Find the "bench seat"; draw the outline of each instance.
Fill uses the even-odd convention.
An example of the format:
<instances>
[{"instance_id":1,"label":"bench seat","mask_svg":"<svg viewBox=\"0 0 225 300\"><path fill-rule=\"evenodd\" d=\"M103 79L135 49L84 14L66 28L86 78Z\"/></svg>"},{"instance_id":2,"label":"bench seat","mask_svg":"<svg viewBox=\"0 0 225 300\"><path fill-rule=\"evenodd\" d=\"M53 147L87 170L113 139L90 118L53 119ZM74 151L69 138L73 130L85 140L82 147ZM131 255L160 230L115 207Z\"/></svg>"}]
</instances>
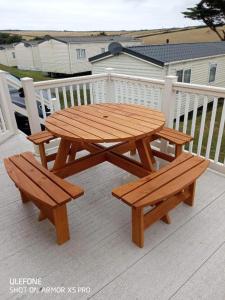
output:
<instances>
[{"instance_id":1,"label":"bench seat","mask_svg":"<svg viewBox=\"0 0 225 300\"><path fill-rule=\"evenodd\" d=\"M18 155L15 155L5 159L4 160L5 167L10 177L20 191L22 200L24 202L32 201L40 210L39 221L48 218L55 226L58 244L61 244L69 240L69 230L66 205L69 201L83 195L83 190L78 186L76 186L58 177L46 169L36 160L31 152L25 152Z\"/></svg>"},{"instance_id":2,"label":"bench seat","mask_svg":"<svg viewBox=\"0 0 225 300\"><path fill-rule=\"evenodd\" d=\"M153 139L163 139L175 145L175 157L178 157L182 152L182 148L185 144L190 143L193 139L193 137L191 136L171 128L164 127L164 128L154 134ZM157 157L157 152L159 151L154 151L154 155L156 155ZM171 161L170 159L167 160Z\"/></svg>"},{"instance_id":3,"label":"bench seat","mask_svg":"<svg viewBox=\"0 0 225 300\"><path fill-rule=\"evenodd\" d=\"M147 176L130 183L120 186L112 191L113 195L128 205L132 207L132 239L139 247L143 247L144 243L144 229L151 225L156 221L161 219L167 223L170 223L168 212L176 206L182 201L191 206L193 205L196 180L206 169L209 165L209 161L199 157L186 153L182 153L179 157L161 169ZM148 212L144 214L144 208L149 206L154 207Z\"/></svg>"},{"instance_id":4,"label":"bench seat","mask_svg":"<svg viewBox=\"0 0 225 300\"><path fill-rule=\"evenodd\" d=\"M55 136L50 132L46 130L38 133L33 134L27 137L27 139L39 147L39 152L42 165L44 167L47 169L48 169L48 162L51 161L55 160L56 158L57 153L53 153L49 155L46 155L45 146L45 144L50 142L52 140L56 139L57 137ZM68 154L68 161L70 162L74 161L76 157L76 153L82 150L83 150L83 148L81 144L77 143L73 143Z\"/></svg>"},{"instance_id":5,"label":"bench seat","mask_svg":"<svg viewBox=\"0 0 225 300\"><path fill-rule=\"evenodd\" d=\"M46 155L45 146L45 144L50 142L52 140L56 139L56 137L48 131L46 130L31 135L26 138L33 143L38 146L42 165L43 166L47 169L48 167L47 165L49 161L51 161L55 159L56 155L56 153L54 153L50 155Z\"/></svg>"}]
</instances>

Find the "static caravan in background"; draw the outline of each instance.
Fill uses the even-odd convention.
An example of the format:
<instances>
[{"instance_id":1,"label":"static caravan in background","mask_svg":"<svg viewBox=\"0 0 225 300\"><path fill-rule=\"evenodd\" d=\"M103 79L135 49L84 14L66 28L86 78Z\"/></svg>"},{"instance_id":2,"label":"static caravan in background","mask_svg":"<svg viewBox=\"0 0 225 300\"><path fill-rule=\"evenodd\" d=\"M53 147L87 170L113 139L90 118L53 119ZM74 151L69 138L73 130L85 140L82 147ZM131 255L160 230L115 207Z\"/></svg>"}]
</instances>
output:
<instances>
[{"instance_id":1,"label":"static caravan in background","mask_svg":"<svg viewBox=\"0 0 225 300\"><path fill-rule=\"evenodd\" d=\"M0 64L2 64L8 66L17 66L17 63L15 51L14 44L7 45L3 44L5 45L0 45Z\"/></svg>"},{"instance_id":2,"label":"static caravan in background","mask_svg":"<svg viewBox=\"0 0 225 300\"><path fill-rule=\"evenodd\" d=\"M92 36L90 37L75 37L49 38L38 45L41 60L42 64L42 71L55 74L59 73L62 74L75 74L82 73L91 72L92 66L88 59L92 56L102 53L107 52L109 44L115 41L120 41L124 46L141 45L140 41L136 40L131 37L119 36Z\"/></svg>"},{"instance_id":3,"label":"static caravan in background","mask_svg":"<svg viewBox=\"0 0 225 300\"><path fill-rule=\"evenodd\" d=\"M112 67L116 73L146 77L150 78L163 79L168 75L177 75L179 82L207 85L212 85L221 87L225 87L225 42L210 42L208 43L196 43L174 44L151 45L128 47L122 47L120 53L114 55L109 51L100 55L93 57L89 59L93 66L92 70L94 75L105 72L105 68Z\"/></svg>"},{"instance_id":4,"label":"static caravan in background","mask_svg":"<svg viewBox=\"0 0 225 300\"><path fill-rule=\"evenodd\" d=\"M29 42L22 42L18 43L15 47L15 51L16 55L17 63L18 68L24 70L36 70L40 71L42 65L39 52L39 46L38 48L39 41L33 41Z\"/></svg>"},{"instance_id":5,"label":"static caravan in background","mask_svg":"<svg viewBox=\"0 0 225 300\"><path fill-rule=\"evenodd\" d=\"M113 68L115 73L118 73L158 79L163 79L168 75L176 75L179 82L225 87L225 42L219 42L197 43L173 44L151 45L128 47L121 47L119 52L115 56L114 53L109 51L88 59L93 64L92 72L94 74L104 73L106 68ZM182 101L179 114L184 115L184 110L186 98L185 94L181 94ZM190 112L193 108L194 102L192 100L189 108ZM203 102L203 98L198 102L200 107ZM159 97L154 101L159 103Z\"/></svg>"}]
</instances>

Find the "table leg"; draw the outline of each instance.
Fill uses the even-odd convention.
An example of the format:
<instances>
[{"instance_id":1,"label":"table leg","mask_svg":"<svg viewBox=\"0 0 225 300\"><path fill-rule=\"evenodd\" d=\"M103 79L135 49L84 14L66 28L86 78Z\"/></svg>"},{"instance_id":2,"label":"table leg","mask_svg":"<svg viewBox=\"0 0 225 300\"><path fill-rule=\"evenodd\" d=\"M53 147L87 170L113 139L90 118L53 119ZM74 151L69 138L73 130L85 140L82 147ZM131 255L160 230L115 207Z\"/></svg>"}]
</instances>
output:
<instances>
[{"instance_id":1,"label":"table leg","mask_svg":"<svg viewBox=\"0 0 225 300\"><path fill-rule=\"evenodd\" d=\"M71 144L71 148L70 149L68 161L69 163L74 161L76 157L76 153L82 149L84 147L81 147L81 143L77 143L75 142Z\"/></svg>"},{"instance_id":2,"label":"table leg","mask_svg":"<svg viewBox=\"0 0 225 300\"><path fill-rule=\"evenodd\" d=\"M140 159L145 169L152 171L154 171L155 170L153 165L155 160L154 159L153 154L152 156L152 151L149 142L149 138L141 139L136 141L136 145Z\"/></svg>"},{"instance_id":3,"label":"table leg","mask_svg":"<svg viewBox=\"0 0 225 300\"><path fill-rule=\"evenodd\" d=\"M130 155L135 155L136 153L136 146L135 142L130 142Z\"/></svg>"},{"instance_id":4,"label":"table leg","mask_svg":"<svg viewBox=\"0 0 225 300\"><path fill-rule=\"evenodd\" d=\"M41 143L39 146L39 152L41 160L42 165L47 169L48 169L47 161L46 156L45 148L44 143Z\"/></svg>"},{"instance_id":5,"label":"table leg","mask_svg":"<svg viewBox=\"0 0 225 300\"><path fill-rule=\"evenodd\" d=\"M63 167L64 165L65 167L66 162L70 149L71 141L65 139L61 139L61 140L56 157L54 165L52 170L58 169Z\"/></svg>"}]
</instances>

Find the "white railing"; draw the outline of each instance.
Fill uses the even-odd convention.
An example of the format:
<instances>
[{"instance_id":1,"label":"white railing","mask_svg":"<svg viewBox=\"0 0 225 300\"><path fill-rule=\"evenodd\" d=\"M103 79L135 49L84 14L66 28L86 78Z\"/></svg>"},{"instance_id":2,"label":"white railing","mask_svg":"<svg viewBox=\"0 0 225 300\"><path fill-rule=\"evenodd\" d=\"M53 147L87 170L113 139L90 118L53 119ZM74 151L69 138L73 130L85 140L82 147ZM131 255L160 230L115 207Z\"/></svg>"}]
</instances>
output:
<instances>
[{"instance_id":1,"label":"white railing","mask_svg":"<svg viewBox=\"0 0 225 300\"><path fill-rule=\"evenodd\" d=\"M43 108L43 94L47 95L47 98L49 102L51 111L54 111L54 107L53 103L55 103L56 107L65 108L70 106L79 105L86 105L90 103L99 102L103 102L106 96L106 85L108 78L107 74L103 74L99 75L89 76L70 78L64 79L53 80L42 82L38 82L34 83L34 87L36 91L40 96ZM53 98L55 102L51 103Z\"/></svg>"},{"instance_id":2,"label":"white railing","mask_svg":"<svg viewBox=\"0 0 225 300\"><path fill-rule=\"evenodd\" d=\"M31 115L30 122L31 132L37 132L41 130L40 124L44 124L44 120L47 116L55 111L72 106L84 105L103 102L107 95L107 86L108 78L107 74L101 74L101 75L78 77L64 79L52 80L40 82L33 82L33 80L29 78L24 78L21 80L25 95L25 101L28 114L28 119Z\"/></svg>"},{"instance_id":3,"label":"white railing","mask_svg":"<svg viewBox=\"0 0 225 300\"><path fill-rule=\"evenodd\" d=\"M2 71L0 71L0 143L4 142L5 140L17 132L17 126L14 113L8 86L6 78L6 73Z\"/></svg>"},{"instance_id":4,"label":"white railing","mask_svg":"<svg viewBox=\"0 0 225 300\"><path fill-rule=\"evenodd\" d=\"M0 105L0 130L1 134L5 134L3 133L7 132L7 127L5 119L4 119L1 107Z\"/></svg>"},{"instance_id":5,"label":"white railing","mask_svg":"<svg viewBox=\"0 0 225 300\"><path fill-rule=\"evenodd\" d=\"M225 89L223 88L207 86L193 85L181 83L175 83L173 86L173 90L176 95L177 105L174 112L173 121L174 119L173 127L178 130L191 135L194 137L194 141L189 144L185 149L190 152L208 158L216 166L225 168L225 126ZM182 105L184 113L180 113Z\"/></svg>"},{"instance_id":6,"label":"white railing","mask_svg":"<svg viewBox=\"0 0 225 300\"><path fill-rule=\"evenodd\" d=\"M112 73L110 77L111 77L114 93L114 102L119 103L141 104L142 105L160 110L162 106L162 98L165 82L164 80L160 80L144 78L132 76L117 74Z\"/></svg>"},{"instance_id":7,"label":"white railing","mask_svg":"<svg viewBox=\"0 0 225 300\"><path fill-rule=\"evenodd\" d=\"M106 102L139 104L159 110L163 111L166 116L166 126L172 127L185 133L190 134L194 137L194 141L184 148L190 152L210 159L212 167L225 173L225 134L224 130L225 118L225 106L224 102L225 94L225 88L181 83L177 83L177 78L173 76L166 77L165 80L152 79L113 73L108 69L106 73L97 75L35 82L30 78L24 78L21 80L25 95L26 113L29 119L31 131L33 133L40 131L45 118L50 114L60 109L76 105L83 105ZM165 142L155 144L164 151L173 152L172 146Z\"/></svg>"}]
</instances>

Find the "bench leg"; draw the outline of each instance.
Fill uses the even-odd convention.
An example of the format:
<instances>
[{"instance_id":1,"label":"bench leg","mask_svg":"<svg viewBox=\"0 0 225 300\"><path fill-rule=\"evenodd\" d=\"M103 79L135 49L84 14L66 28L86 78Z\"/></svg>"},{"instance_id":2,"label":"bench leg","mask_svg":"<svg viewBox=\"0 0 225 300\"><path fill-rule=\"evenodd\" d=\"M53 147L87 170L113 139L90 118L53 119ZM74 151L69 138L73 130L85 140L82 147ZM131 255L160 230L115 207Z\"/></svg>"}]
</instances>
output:
<instances>
[{"instance_id":1,"label":"bench leg","mask_svg":"<svg viewBox=\"0 0 225 300\"><path fill-rule=\"evenodd\" d=\"M181 153L182 155L182 147L184 146L180 145L175 145L175 155L176 159Z\"/></svg>"},{"instance_id":2,"label":"bench leg","mask_svg":"<svg viewBox=\"0 0 225 300\"><path fill-rule=\"evenodd\" d=\"M58 244L60 245L64 243L70 239L69 230L68 219L67 214L67 210L66 205L62 205L55 208L54 207L53 214L53 218L56 231L57 241Z\"/></svg>"},{"instance_id":3,"label":"bench leg","mask_svg":"<svg viewBox=\"0 0 225 300\"><path fill-rule=\"evenodd\" d=\"M27 194L26 194L20 190L21 199L23 203L29 202L30 200Z\"/></svg>"},{"instance_id":4,"label":"bench leg","mask_svg":"<svg viewBox=\"0 0 225 300\"><path fill-rule=\"evenodd\" d=\"M166 215L161 218L161 222L162 221L167 224L171 224L171 218L168 213Z\"/></svg>"},{"instance_id":5,"label":"bench leg","mask_svg":"<svg viewBox=\"0 0 225 300\"><path fill-rule=\"evenodd\" d=\"M137 153L136 148L136 146L134 142L130 142L130 154L131 156L136 154Z\"/></svg>"},{"instance_id":6,"label":"bench leg","mask_svg":"<svg viewBox=\"0 0 225 300\"><path fill-rule=\"evenodd\" d=\"M136 208L132 207L132 240L138 247L142 248L144 245L144 213L143 208Z\"/></svg>"},{"instance_id":7,"label":"bench leg","mask_svg":"<svg viewBox=\"0 0 225 300\"><path fill-rule=\"evenodd\" d=\"M71 152L69 155L68 161L69 163L74 161L76 157L76 152L71 153L73 152Z\"/></svg>"},{"instance_id":8,"label":"bench leg","mask_svg":"<svg viewBox=\"0 0 225 300\"><path fill-rule=\"evenodd\" d=\"M79 145L81 144L73 143L71 146L69 153L68 162L72 162L74 161L76 157L76 153L79 151L81 146Z\"/></svg>"},{"instance_id":9,"label":"bench leg","mask_svg":"<svg viewBox=\"0 0 225 300\"><path fill-rule=\"evenodd\" d=\"M45 149L44 143L43 143L39 145L39 150L42 166L45 167L47 170L48 168L47 163L47 159Z\"/></svg>"},{"instance_id":10,"label":"bench leg","mask_svg":"<svg viewBox=\"0 0 225 300\"><path fill-rule=\"evenodd\" d=\"M196 185L196 181L189 186L189 191L191 194L189 198L184 201L184 203L190 206L193 206L194 204L195 191Z\"/></svg>"},{"instance_id":11,"label":"bench leg","mask_svg":"<svg viewBox=\"0 0 225 300\"><path fill-rule=\"evenodd\" d=\"M40 209L39 218L38 216L38 221L41 221L46 219L47 217L45 213L41 210Z\"/></svg>"},{"instance_id":12,"label":"bench leg","mask_svg":"<svg viewBox=\"0 0 225 300\"><path fill-rule=\"evenodd\" d=\"M161 219L161 221L162 221L167 224L171 224L171 218L168 213L164 215ZM156 206L158 206L162 203L164 202L162 201L156 204Z\"/></svg>"}]
</instances>

